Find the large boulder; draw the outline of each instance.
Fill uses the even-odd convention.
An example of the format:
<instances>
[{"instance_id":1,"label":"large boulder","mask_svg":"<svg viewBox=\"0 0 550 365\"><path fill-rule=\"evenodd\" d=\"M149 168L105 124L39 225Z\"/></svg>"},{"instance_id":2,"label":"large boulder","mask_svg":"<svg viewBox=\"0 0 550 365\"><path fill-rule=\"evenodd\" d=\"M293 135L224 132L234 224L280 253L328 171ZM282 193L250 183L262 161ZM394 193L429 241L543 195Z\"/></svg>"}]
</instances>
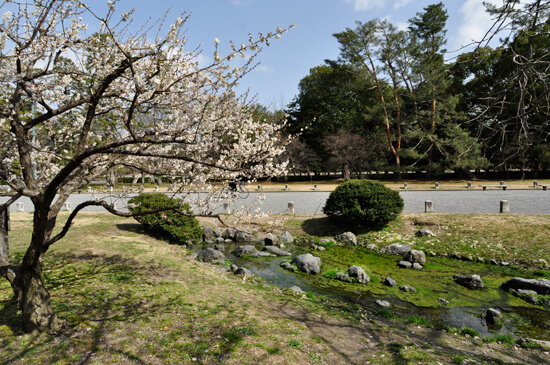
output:
<instances>
[{"instance_id":1,"label":"large boulder","mask_svg":"<svg viewBox=\"0 0 550 365\"><path fill-rule=\"evenodd\" d=\"M423 228L416 232L415 235L419 237L429 237L434 236L434 233L430 230L426 228Z\"/></svg>"},{"instance_id":2,"label":"large boulder","mask_svg":"<svg viewBox=\"0 0 550 365\"><path fill-rule=\"evenodd\" d=\"M213 228L208 226L204 226L206 227L203 227L203 238L205 242L212 242L215 238L216 237Z\"/></svg>"},{"instance_id":3,"label":"large boulder","mask_svg":"<svg viewBox=\"0 0 550 365\"><path fill-rule=\"evenodd\" d=\"M356 279L358 283L364 284L368 282L370 282L370 278L363 268L353 265L348 268L348 273L349 277L354 278Z\"/></svg>"},{"instance_id":4,"label":"large boulder","mask_svg":"<svg viewBox=\"0 0 550 365\"><path fill-rule=\"evenodd\" d=\"M351 283L352 281L348 274L342 272L338 272L335 276L334 278L338 280L346 282Z\"/></svg>"},{"instance_id":5,"label":"large boulder","mask_svg":"<svg viewBox=\"0 0 550 365\"><path fill-rule=\"evenodd\" d=\"M246 232L241 231L237 231L235 234L234 239L237 242L251 242L255 240L255 236Z\"/></svg>"},{"instance_id":6,"label":"large boulder","mask_svg":"<svg viewBox=\"0 0 550 365\"><path fill-rule=\"evenodd\" d=\"M279 248L275 246L264 246L263 250L267 251L277 256L290 256L293 255L289 252Z\"/></svg>"},{"instance_id":7,"label":"large boulder","mask_svg":"<svg viewBox=\"0 0 550 365\"><path fill-rule=\"evenodd\" d=\"M346 232L339 235L335 236L335 240L338 242L339 242L350 245L357 245L357 240L355 235L351 232Z\"/></svg>"},{"instance_id":8,"label":"large boulder","mask_svg":"<svg viewBox=\"0 0 550 365\"><path fill-rule=\"evenodd\" d=\"M385 253L402 256L406 253L410 251L412 249L412 245L404 244L393 244L391 245L386 247L382 249L382 252Z\"/></svg>"},{"instance_id":9,"label":"large boulder","mask_svg":"<svg viewBox=\"0 0 550 365\"><path fill-rule=\"evenodd\" d=\"M259 251L257 250L255 246L249 245L245 245L243 246L239 246L234 249L233 254L238 257L247 256L252 256L256 255Z\"/></svg>"},{"instance_id":10,"label":"large boulder","mask_svg":"<svg viewBox=\"0 0 550 365\"><path fill-rule=\"evenodd\" d=\"M426 261L426 257L424 252L421 250L419 250L412 249L405 254L404 253L403 259L412 263L417 263L421 265L425 265Z\"/></svg>"},{"instance_id":11,"label":"large boulder","mask_svg":"<svg viewBox=\"0 0 550 365\"><path fill-rule=\"evenodd\" d=\"M502 313L498 310L493 308L489 308L485 313L485 318L487 325L496 325L500 322L502 318Z\"/></svg>"},{"instance_id":12,"label":"large boulder","mask_svg":"<svg viewBox=\"0 0 550 365\"><path fill-rule=\"evenodd\" d=\"M295 264L299 270L308 274L317 274L320 272L321 260L319 257L314 256L309 253L303 254L292 259L291 264Z\"/></svg>"},{"instance_id":13,"label":"large boulder","mask_svg":"<svg viewBox=\"0 0 550 365\"><path fill-rule=\"evenodd\" d=\"M264 245L269 246L271 246L277 244L278 240L277 236L271 233L268 233L264 239Z\"/></svg>"},{"instance_id":14,"label":"large boulder","mask_svg":"<svg viewBox=\"0 0 550 365\"><path fill-rule=\"evenodd\" d=\"M532 290L536 292L540 295L550 294L550 280L546 279L528 279L520 278L516 277L509 280L501 285L503 289L508 291L511 289L517 290L521 289L526 290Z\"/></svg>"},{"instance_id":15,"label":"large boulder","mask_svg":"<svg viewBox=\"0 0 550 365\"><path fill-rule=\"evenodd\" d=\"M479 275L464 275L458 274L453 277L454 278L456 283L470 289L481 289L485 286L484 285Z\"/></svg>"},{"instance_id":16,"label":"large boulder","mask_svg":"<svg viewBox=\"0 0 550 365\"><path fill-rule=\"evenodd\" d=\"M294 241L292 235L287 231L284 232L278 236L278 238L281 242L286 244L291 243Z\"/></svg>"},{"instance_id":17,"label":"large boulder","mask_svg":"<svg viewBox=\"0 0 550 365\"><path fill-rule=\"evenodd\" d=\"M235 275L242 276L245 278L249 278L254 276L254 274L250 271L247 269L243 267L238 267L234 272Z\"/></svg>"},{"instance_id":18,"label":"large boulder","mask_svg":"<svg viewBox=\"0 0 550 365\"><path fill-rule=\"evenodd\" d=\"M384 285L391 287L395 287L397 286L397 282L392 278L388 276L389 277L386 277L384 281Z\"/></svg>"},{"instance_id":19,"label":"large boulder","mask_svg":"<svg viewBox=\"0 0 550 365\"><path fill-rule=\"evenodd\" d=\"M222 237L225 239L229 239L233 240L237 231L233 228L229 227L223 232Z\"/></svg>"},{"instance_id":20,"label":"large boulder","mask_svg":"<svg viewBox=\"0 0 550 365\"><path fill-rule=\"evenodd\" d=\"M198 255L197 256L197 260L205 262L210 262L216 260L223 260L225 259L225 255L221 252L212 248L207 248L201 251L200 251Z\"/></svg>"}]
</instances>

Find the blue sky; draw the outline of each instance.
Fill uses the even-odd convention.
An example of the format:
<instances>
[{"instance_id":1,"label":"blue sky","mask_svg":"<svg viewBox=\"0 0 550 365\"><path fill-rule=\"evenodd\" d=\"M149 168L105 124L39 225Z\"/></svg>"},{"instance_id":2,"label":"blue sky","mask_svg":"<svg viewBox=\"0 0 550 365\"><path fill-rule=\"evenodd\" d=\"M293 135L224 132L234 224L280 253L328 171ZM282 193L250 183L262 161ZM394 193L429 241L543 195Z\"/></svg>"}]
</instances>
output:
<instances>
[{"instance_id":1,"label":"blue sky","mask_svg":"<svg viewBox=\"0 0 550 365\"><path fill-rule=\"evenodd\" d=\"M337 59L340 47L332 34L343 30L347 27L354 28L356 19L364 22L376 18L386 18L398 27L406 27L408 19L423 11L425 6L439 2L435 0L230 0L122 0L117 3L117 11L128 11L135 7L134 25L142 24L150 18L155 21L169 9L168 20L172 21L184 12L192 14L187 24L190 48L203 43L204 52L201 57L211 57L214 39L218 38L221 44L226 44L231 40L238 44L248 39L248 34L266 33L280 27L295 26L279 40L274 40L269 47L265 47L259 58L261 64L241 81L239 91L250 89L251 94L256 95L259 103L276 108L283 108L298 94L298 82L308 74L311 68L324 63L324 59ZM491 19L484 11L483 0L445 0L444 4L448 12L447 33L448 38L447 49L451 51L469 43L473 39L480 39L491 24ZM89 0L88 4L94 7L107 2L102 0ZM500 0L491 0L498 4Z\"/></svg>"}]
</instances>

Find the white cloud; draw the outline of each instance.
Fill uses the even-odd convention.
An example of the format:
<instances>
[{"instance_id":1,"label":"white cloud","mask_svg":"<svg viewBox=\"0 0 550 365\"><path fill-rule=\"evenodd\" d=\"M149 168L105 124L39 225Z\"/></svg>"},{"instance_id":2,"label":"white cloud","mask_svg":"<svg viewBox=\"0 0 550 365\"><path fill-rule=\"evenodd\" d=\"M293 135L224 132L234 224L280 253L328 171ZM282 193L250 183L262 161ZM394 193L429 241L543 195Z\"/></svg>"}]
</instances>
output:
<instances>
[{"instance_id":1,"label":"white cloud","mask_svg":"<svg viewBox=\"0 0 550 365\"><path fill-rule=\"evenodd\" d=\"M346 0L347 3L351 3L354 5L354 9L357 13L358 12L370 9L377 7L381 7L383 5L383 1L377 0Z\"/></svg>"},{"instance_id":2,"label":"white cloud","mask_svg":"<svg viewBox=\"0 0 550 365\"><path fill-rule=\"evenodd\" d=\"M394 5L394 9L398 9L407 5L407 4L411 2L411 0L397 0L395 4Z\"/></svg>"},{"instance_id":3,"label":"white cloud","mask_svg":"<svg viewBox=\"0 0 550 365\"><path fill-rule=\"evenodd\" d=\"M197 61L200 68L205 67L209 65L213 62L213 59L209 57L202 54L202 53L197 56Z\"/></svg>"},{"instance_id":4,"label":"white cloud","mask_svg":"<svg viewBox=\"0 0 550 365\"><path fill-rule=\"evenodd\" d=\"M459 11L462 15L458 29L455 38L452 43L455 49L466 46L476 41L481 41L493 23L491 15L486 12L483 4L484 0L466 0L465 2ZM498 5L501 0L488 0L487 2Z\"/></svg>"}]
</instances>

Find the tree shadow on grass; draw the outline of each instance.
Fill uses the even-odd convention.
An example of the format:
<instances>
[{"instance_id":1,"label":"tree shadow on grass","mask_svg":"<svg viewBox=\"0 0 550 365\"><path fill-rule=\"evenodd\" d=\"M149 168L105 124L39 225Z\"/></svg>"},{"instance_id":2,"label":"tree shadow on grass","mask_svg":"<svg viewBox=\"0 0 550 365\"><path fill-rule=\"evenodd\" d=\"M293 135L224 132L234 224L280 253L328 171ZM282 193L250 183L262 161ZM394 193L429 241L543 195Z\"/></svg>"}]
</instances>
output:
<instances>
[{"instance_id":1,"label":"tree shadow on grass","mask_svg":"<svg viewBox=\"0 0 550 365\"><path fill-rule=\"evenodd\" d=\"M342 219L331 217L321 217L305 220L302 224L302 228L307 235L322 237L325 236L333 236L350 231L356 234L363 234L379 230L384 227L366 227L354 225Z\"/></svg>"},{"instance_id":2,"label":"tree shadow on grass","mask_svg":"<svg viewBox=\"0 0 550 365\"><path fill-rule=\"evenodd\" d=\"M115 359L125 363L144 364L151 363L149 359L160 362L167 358L186 363L194 356L200 363L203 359L212 358L212 345L218 348L216 356L221 364L240 346L243 338L254 334L253 329L241 325L225 326L223 321L213 321L206 328L196 326L193 322L197 310L201 310L191 298L185 298L189 291L182 283L178 273L173 273L169 268L155 264L143 264L124 256L84 253L51 253L45 261L44 279L52 298L52 303L59 317L65 321L64 327L56 332L28 336L20 324L21 316L15 299L0 300L0 351L3 355L0 364L24 363L30 359L41 358L44 363L65 363L86 364L101 361L108 362ZM141 336L139 346L135 344L133 336ZM182 343L179 338L191 338ZM163 345L159 346L160 339Z\"/></svg>"}]
</instances>

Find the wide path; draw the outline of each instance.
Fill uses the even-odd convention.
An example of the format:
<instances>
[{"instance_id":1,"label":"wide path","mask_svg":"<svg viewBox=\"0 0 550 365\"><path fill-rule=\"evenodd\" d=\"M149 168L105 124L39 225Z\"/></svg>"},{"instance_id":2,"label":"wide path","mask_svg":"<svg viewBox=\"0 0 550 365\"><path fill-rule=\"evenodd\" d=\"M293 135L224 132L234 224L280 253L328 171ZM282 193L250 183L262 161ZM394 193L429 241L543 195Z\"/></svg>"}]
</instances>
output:
<instances>
[{"instance_id":1,"label":"wide path","mask_svg":"<svg viewBox=\"0 0 550 365\"><path fill-rule=\"evenodd\" d=\"M404 213L424 213L425 201L430 199L433 203L433 211L443 213L499 213L501 199L509 201L510 213L527 214L550 214L550 191L532 190L490 190L484 191L480 190L442 191L401 191L400 194L405 201ZM263 212L280 213L287 213L288 202L294 202L296 214L322 214L322 209L330 193L326 192L267 192L261 208ZM70 197L69 201L72 208L82 202L92 198L91 194L75 194ZM238 201L236 205L245 206L252 203L259 193L251 193L248 199ZM32 211L32 205L29 199L21 198L18 203L23 203L23 211ZM17 203L10 206L10 211L18 211L20 207ZM121 200L117 201L113 198L112 202L116 201L118 207L123 207L126 203ZM87 211L102 211L103 208L87 208ZM95 197L105 198L106 195L96 194ZM0 202L5 202L8 198L0 197Z\"/></svg>"}]
</instances>

